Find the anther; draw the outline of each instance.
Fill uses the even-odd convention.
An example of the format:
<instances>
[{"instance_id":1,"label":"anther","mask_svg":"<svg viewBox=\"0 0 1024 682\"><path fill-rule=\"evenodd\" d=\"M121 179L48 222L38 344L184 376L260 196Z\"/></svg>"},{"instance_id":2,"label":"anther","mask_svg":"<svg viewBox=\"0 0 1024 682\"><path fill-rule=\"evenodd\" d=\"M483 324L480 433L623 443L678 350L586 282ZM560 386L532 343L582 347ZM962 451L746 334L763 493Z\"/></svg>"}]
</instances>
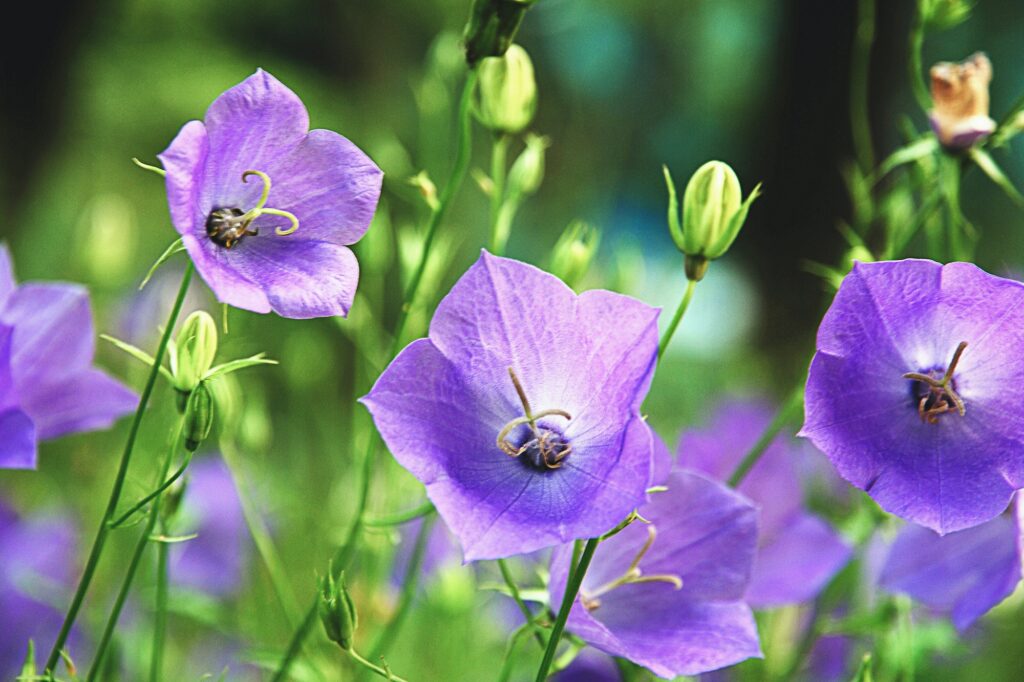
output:
<instances>
[{"instance_id":1,"label":"anther","mask_svg":"<svg viewBox=\"0 0 1024 682\"><path fill-rule=\"evenodd\" d=\"M550 470L561 468L563 461L572 453L572 445L556 431L546 427L538 425L537 421L545 417L559 416L567 420L573 419L569 413L560 409L547 409L534 413L526 393L513 368L509 367L508 372L524 412L524 416L509 421L499 432L496 439L496 444L501 451L514 458L527 454L527 459L534 467ZM530 431L529 437L518 446L512 443L509 438L515 429L524 425L528 426Z\"/></svg>"}]
</instances>

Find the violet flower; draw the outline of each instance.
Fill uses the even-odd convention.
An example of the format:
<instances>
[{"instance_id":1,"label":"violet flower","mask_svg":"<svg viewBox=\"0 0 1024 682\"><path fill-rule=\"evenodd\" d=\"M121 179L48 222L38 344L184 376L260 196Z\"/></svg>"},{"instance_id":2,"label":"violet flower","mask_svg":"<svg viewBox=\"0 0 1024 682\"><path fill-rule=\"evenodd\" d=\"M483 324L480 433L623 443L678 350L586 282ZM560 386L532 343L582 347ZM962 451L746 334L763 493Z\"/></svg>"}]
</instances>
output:
<instances>
[{"instance_id":1,"label":"violet flower","mask_svg":"<svg viewBox=\"0 0 1024 682\"><path fill-rule=\"evenodd\" d=\"M616 664L612 658L601 652L589 647L579 653L569 666L558 673L553 678L555 682L622 682L622 677Z\"/></svg>"},{"instance_id":2,"label":"violet flower","mask_svg":"<svg viewBox=\"0 0 1024 682\"><path fill-rule=\"evenodd\" d=\"M169 575L174 584L193 588L208 594L223 596L236 592L241 585L249 551L248 534L240 500L229 470L220 457L209 457L193 462L189 469L188 479L182 504L174 527L184 533L196 533L197 537L182 543L174 544L171 549Z\"/></svg>"},{"instance_id":3,"label":"violet flower","mask_svg":"<svg viewBox=\"0 0 1024 682\"><path fill-rule=\"evenodd\" d=\"M285 317L298 318L346 315L352 302L358 278L358 263L348 245L357 242L369 227L381 191L382 172L360 149L339 134L325 130L309 130L308 113L299 98L270 74L261 70L219 96L210 106L203 121L189 121L159 158L164 166L171 218L195 266L221 302L263 314L272 310Z\"/></svg>"},{"instance_id":4,"label":"violet flower","mask_svg":"<svg viewBox=\"0 0 1024 682\"><path fill-rule=\"evenodd\" d=\"M578 296L558 279L531 266L484 252L439 305L426 338L412 342L387 368L363 403L368 407L383 438L398 462L426 485L428 495L463 547L465 561L505 557L608 531L644 501L652 464L652 437L638 410L652 378L658 343L656 322L659 311L629 297L605 291L588 291Z\"/></svg>"},{"instance_id":5,"label":"violet flower","mask_svg":"<svg viewBox=\"0 0 1024 682\"><path fill-rule=\"evenodd\" d=\"M905 593L933 610L949 615L955 627L962 633L979 618L1013 592L1021 579L1021 508L1017 502L1006 513L978 526L941 536L923 527L908 523L899 533L891 547L880 577L880 585L888 591Z\"/></svg>"},{"instance_id":6,"label":"violet flower","mask_svg":"<svg viewBox=\"0 0 1024 682\"><path fill-rule=\"evenodd\" d=\"M0 453L0 468L36 468L38 442L69 434L109 427L114 421L135 409L138 399L133 392L92 365L95 348L95 336L87 291L81 286L62 283L38 283L16 284L8 250L0 244L0 440L5 444Z\"/></svg>"},{"instance_id":7,"label":"violet flower","mask_svg":"<svg viewBox=\"0 0 1024 682\"><path fill-rule=\"evenodd\" d=\"M746 599L755 609L803 602L813 598L850 559L852 549L828 524L805 509L798 462L800 453L789 437L780 435L769 446L737 489L760 507L760 529L757 558ZM679 446L678 466L701 472L721 481L726 481L770 423L773 414L766 406L752 402L734 402L720 408L708 429L684 433Z\"/></svg>"},{"instance_id":8,"label":"violet flower","mask_svg":"<svg viewBox=\"0 0 1024 682\"><path fill-rule=\"evenodd\" d=\"M57 515L44 515L22 518L0 499L0 679L10 680L20 673L30 638L40 645L56 635L63 620L63 614L55 605L64 603L75 578L76 534L74 526L67 518ZM83 638L75 628L67 647L74 659L82 656Z\"/></svg>"},{"instance_id":9,"label":"violet flower","mask_svg":"<svg viewBox=\"0 0 1024 682\"><path fill-rule=\"evenodd\" d=\"M695 675L761 656L755 622L749 606L742 600L749 581L757 544L757 511L743 496L697 473L675 471L667 481L668 491L656 493L638 512L651 523L635 522L599 545L568 618L567 628L591 645L612 655L624 657L662 676ZM572 551L568 544L555 549L551 564L550 604L561 604Z\"/></svg>"},{"instance_id":10,"label":"violet flower","mask_svg":"<svg viewBox=\"0 0 1024 682\"><path fill-rule=\"evenodd\" d=\"M906 260L897 262L857 263L843 282L818 331L817 351L811 364L806 389L806 419L801 433L826 453L844 479L868 492L886 511L943 533L975 526L1002 513L1015 489L1024 487L1024 423L1013 405L1013 391L1024 379L1024 285L987 274L970 263L939 264L928 260Z\"/></svg>"}]
</instances>

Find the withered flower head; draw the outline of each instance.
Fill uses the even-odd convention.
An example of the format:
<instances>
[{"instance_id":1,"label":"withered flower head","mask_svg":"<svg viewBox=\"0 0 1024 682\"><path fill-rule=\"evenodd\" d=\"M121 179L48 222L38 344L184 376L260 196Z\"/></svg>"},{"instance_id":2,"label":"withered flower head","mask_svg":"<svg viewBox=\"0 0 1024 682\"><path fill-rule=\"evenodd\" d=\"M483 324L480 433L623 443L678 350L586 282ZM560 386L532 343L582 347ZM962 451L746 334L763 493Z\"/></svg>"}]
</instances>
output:
<instances>
[{"instance_id":1,"label":"withered flower head","mask_svg":"<svg viewBox=\"0 0 1024 682\"><path fill-rule=\"evenodd\" d=\"M951 149L967 149L987 137L995 130L996 124L989 116L989 86L992 76L991 61L980 51L961 63L940 62L931 68L931 93L934 107L930 113L932 127L942 144Z\"/></svg>"}]
</instances>

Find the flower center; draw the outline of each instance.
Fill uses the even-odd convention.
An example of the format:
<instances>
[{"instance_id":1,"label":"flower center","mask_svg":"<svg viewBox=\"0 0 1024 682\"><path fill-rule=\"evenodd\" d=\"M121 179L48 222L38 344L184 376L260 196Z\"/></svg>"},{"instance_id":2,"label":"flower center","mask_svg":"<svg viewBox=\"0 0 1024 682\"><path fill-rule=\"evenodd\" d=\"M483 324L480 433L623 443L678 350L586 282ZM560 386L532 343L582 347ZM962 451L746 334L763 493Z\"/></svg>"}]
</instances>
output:
<instances>
[{"instance_id":1,"label":"flower center","mask_svg":"<svg viewBox=\"0 0 1024 682\"><path fill-rule=\"evenodd\" d=\"M965 416L966 408L964 402L957 392L957 385L954 374L957 365L968 343L964 340L957 347L947 369L934 368L919 372L909 372L902 376L910 381L910 394L922 421L931 424L937 424L941 415L951 413Z\"/></svg>"},{"instance_id":2,"label":"flower center","mask_svg":"<svg viewBox=\"0 0 1024 682\"><path fill-rule=\"evenodd\" d=\"M654 525L647 525L648 537L635 556L626 571L620 576L592 590L580 591L580 602L588 612L593 611L601 606L600 597L619 587L629 584L659 582L672 585L676 590L682 589L683 583L681 576L673 574L657 574L645 575L639 565L641 560L653 544L656 538L656 529Z\"/></svg>"},{"instance_id":3,"label":"flower center","mask_svg":"<svg viewBox=\"0 0 1024 682\"><path fill-rule=\"evenodd\" d=\"M558 429L546 423L538 423L539 419L552 416L559 416L571 421L571 416L566 411L558 409L548 409L533 413L524 389L511 366L508 371L523 408L525 416L516 418L506 424L499 433L496 440L498 448L511 457L519 458L522 463L530 468L544 472L561 468L563 462L572 451L572 444ZM513 442L510 438L514 432L517 436Z\"/></svg>"},{"instance_id":4,"label":"flower center","mask_svg":"<svg viewBox=\"0 0 1024 682\"><path fill-rule=\"evenodd\" d=\"M266 203L269 196L271 185L270 177L266 173L256 170L247 170L242 175L242 181L247 183L250 176L258 176L264 184L260 198L254 207L244 212L238 207L223 207L212 210L207 218L205 226L208 237L217 244L228 249L248 235L254 236L258 235L258 230L251 227L252 222L263 215L273 215L287 218L291 224L288 228L276 227L275 233L282 236L291 234L299 228L299 219L293 214L284 210L266 207Z\"/></svg>"}]
</instances>

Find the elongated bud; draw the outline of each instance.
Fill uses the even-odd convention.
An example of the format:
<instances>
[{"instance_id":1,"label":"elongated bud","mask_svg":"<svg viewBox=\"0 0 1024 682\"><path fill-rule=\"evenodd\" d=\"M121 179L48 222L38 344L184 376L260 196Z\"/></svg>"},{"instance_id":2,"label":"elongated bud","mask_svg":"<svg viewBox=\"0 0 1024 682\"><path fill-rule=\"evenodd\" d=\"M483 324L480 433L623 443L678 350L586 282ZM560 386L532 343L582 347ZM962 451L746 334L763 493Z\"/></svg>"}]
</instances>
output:
<instances>
[{"instance_id":1,"label":"elongated bud","mask_svg":"<svg viewBox=\"0 0 1024 682\"><path fill-rule=\"evenodd\" d=\"M337 581L335 581L330 570L320 581L320 594L318 604L318 613L328 638L339 645L343 650L348 651L352 648L354 632L357 626L357 612L345 585L344 572L341 573Z\"/></svg>"},{"instance_id":2,"label":"elongated bud","mask_svg":"<svg viewBox=\"0 0 1024 682\"><path fill-rule=\"evenodd\" d=\"M204 440L208 437L212 427L214 408L212 397L205 383L203 382L197 385L190 394L185 408L183 432L185 448L191 452L195 451Z\"/></svg>"},{"instance_id":3,"label":"elongated bud","mask_svg":"<svg viewBox=\"0 0 1024 682\"><path fill-rule=\"evenodd\" d=\"M476 114L482 125L495 132L515 134L527 128L533 119L537 104L537 90L532 62L527 52L520 45L512 44L503 56L483 58L479 66L478 95Z\"/></svg>"},{"instance_id":4,"label":"elongated bud","mask_svg":"<svg viewBox=\"0 0 1024 682\"><path fill-rule=\"evenodd\" d=\"M944 30L952 28L962 23L968 19L973 8L974 2L967 0L920 0L919 7L923 21L928 28L934 30Z\"/></svg>"},{"instance_id":5,"label":"elongated bud","mask_svg":"<svg viewBox=\"0 0 1024 682\"><path fill-rule=\"evenodd\" d=\"M199 384L210 369L216 355L218 343L217 324L206 311L196 311L189 315L184 322L175 342L175 351L171 357L171 367L176 389L186 393L192 392Z\"/></svg>"},{"instance_id":6,"label":"elongated bud","mask_svg":"<svg viewBox=\"0 0 1024 682\"><path fill-rule=\"evenodd\" d=\"M699 168L690 179L684 192L681 221L679 214L677 193L668 168L663 169L669 194L669 228L676 245L686 256L686 271L688 279L699 280L703 278L709 262L724 255L735 239L744 223L751 204L760 194L760 185L756 186L744 201L738 178L729 165L719 161L710 161Z\"/></svg>"},{"instance_id":7,"label":"elongated bud","mask_svg":"<svg viewBox=\"0 0 1024 682\"><path fill-rule=\"evenodd\" d=\"M551 142L545 137L531 134L526 137L524 149L513 163L508 176L508 187L509 195L517 198L534 193L538 190L543 180L544 175L546 150Z\"/></svg>"},{"instance_id":8,"label":"elongated bud","mask_svg":"<svg viewBox=\"0 0 1024 682\"><path fill-rule=\"evenodd\" d=\"M931 93L934 106L930 112L930 122L935 133L945 148L953 150L963 150L975 145L987 138L996 128L996 122L989 117L989 84L992 78L992 64L980 51L961 63L938 63L930 69Z\"/></svg>"},{"instance_id":9,"label":"elongated bud","mask_svg":"<svg viewBox=\"0 0 1024 682\"><path fill-rule=\"evenodd\" d=\"M25 659L24 659L20 675L17 679L33 680L36 679L38 674L35 659L35 647L33 639L29 639Z\"/></svg>"},{"instance_id":10,"label":"elongated bud","mask_svg":"<svg viewBox=\"0 0 1024 682\"><path fill-rule=\"evenodd\" d=\"M537 0L474 0L468 22L463 36L466 50L466 58L469 65L473 66L484 57L494 57L503 56L513 41L526 12Z\"/></svg>"},{"instance_id":11,"label":"elongated bud","mask_svg":"<svg viewBox=\"0 0 1024 682\"><path fill-rule=\"evenodd\" d=\"M601 235L600 230L582 221L577 220L572 222L561 235L552 252L550 271L569 285L575 288L582 280L587 273L600 244Z\"/></svg>"}]
</instances>

